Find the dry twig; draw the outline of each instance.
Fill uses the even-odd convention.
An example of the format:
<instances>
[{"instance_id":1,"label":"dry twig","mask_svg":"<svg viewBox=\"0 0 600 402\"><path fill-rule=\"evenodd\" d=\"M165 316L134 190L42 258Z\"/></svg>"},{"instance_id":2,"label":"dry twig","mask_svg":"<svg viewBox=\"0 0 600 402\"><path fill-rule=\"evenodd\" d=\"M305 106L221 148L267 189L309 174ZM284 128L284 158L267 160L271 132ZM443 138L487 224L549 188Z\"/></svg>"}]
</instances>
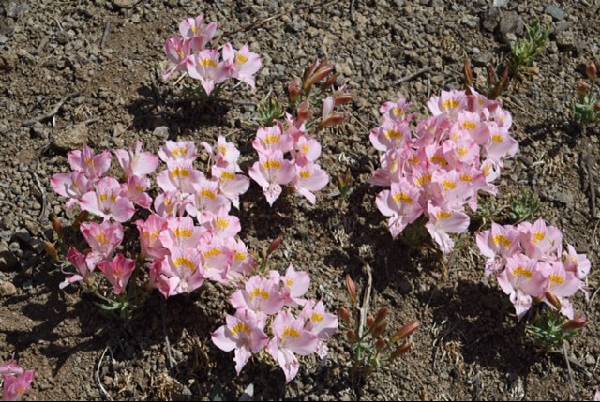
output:
<instances>
[{"instance_id":1,"label":"dry twig","mask_svg":"<svg viewBox=\"0 0 600 402\"><path fill-rule=\"evenodd\" d=\"M395 84L398 84L410 81L415 78L423 74L432 70L432 68L430 67L425 67L412 73L402 78L395 82Z\"/></svg>"},{"instance_id":2,"label":"dry twig","mask_svg":"<svg viewBox=\"0 0 600 402\"><path fill-rule=\"evenodd\" d=\"M66 101L70 99L79 95L79 92L74 92L64 97L58 102L55 105L50 112L40 115L32 119L26 121L22 123L22 127L30 127L34 125L39 122L47 120L51 118L58 113Z\"/></svg>"},{"instance_id":3,"label":"dry twig","mask_svg":"<svg viewBox=\"0 0 600 402\"><path fill-rule=\"evenodd\" d=\"M360 319L358 331L358 339L362 338L366 324L369 308L371 291L372 287L372 278L371 269L369 264L365 264L365 269L367 273L367 286L365 292L365 296L364 296L362 305L360 309Z\"/></svg>"}]
</instances>

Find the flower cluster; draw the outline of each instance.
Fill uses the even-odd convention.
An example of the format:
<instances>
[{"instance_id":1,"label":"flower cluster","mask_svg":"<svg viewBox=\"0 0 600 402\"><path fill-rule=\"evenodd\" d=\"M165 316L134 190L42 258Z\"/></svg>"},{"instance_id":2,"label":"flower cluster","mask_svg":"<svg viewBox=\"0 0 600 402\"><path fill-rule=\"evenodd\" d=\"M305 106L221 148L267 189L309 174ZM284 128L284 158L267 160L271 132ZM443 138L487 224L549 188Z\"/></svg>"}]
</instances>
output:
<instances>
[{"instance_id":1,"label":"flower cluster","mask_svg":"<svg viewBox=\"0 0 600 402\"><path fill-rule=\"evenodd\" d=\"M259 55L250 51L247 45L236 51L230 43L223 45L220 50L207 48L206 46L216 34L218 27L216 22L205 23L202 15L195 18L187 18L179 24L180 35L168 39L165 44L164 49L171 66L163 74L163 80L169 80L176 72L182 72L194 79L199 80L207 95L213 91L217 85L231 78L246 83L254 89L255 83L254 76L263 65Z\"/></svg>"},{"instance_id":2,"label":"flower cluster","mask_svg":"<svg viewBox=\"0 0 600 402\"><path fill-rule=\"evenodd\" d=\"M586 279L591 269L591 264L585 255L577 253L574 247L569 244L564 251L562 232L556 227L548 226L544 220L539 219L533 223L523 222L517 226L492 224L491 229L477 234L476 242L481 253L487 258L486 273L496 277L501 288L510 297L519 318L523 317L536 301L544 302L553 307L559 308L562 314L572 320L575 314L569 298L581 290L585 291Z\"/></svg>"},{"instance_id":3,"label":"flower cluster","mask_svg":"<svg viewBox=\"0 0 600 402\"><path fill-rule=\"evenodd\" d=\"M258 129L256 137L252 143L253 147L258 153L259 159L248 171L249 176L262 187L267 202L271 205L279 198L282 190L282 185L289 185L299 194L303 196L313 205L316 201L315 192L325 187L329 181L329 176L316 162L321 154L321 144L309 135L302 119L295 119L288 113L285 125L280 123L272 127L262 127Z\"/></svg>"},{"instance_id":4,"label":"flower cluster","mask_svg":"<svg viewBox=\"0 0 600 402\"><path fill-rule=\"evenodd\" d=\"M122 184L115 177L105 176L111 166L112 156L107 150L98 155L89 147L68 153L72 172L55 174L51 180L54 190L59 194L69 198L67 205L72 208L76 206L102 219L102 223L86 222L81 224L81 231L90 249L84 254L74 248L69 249L67 258L77 270L77 274L70 276L62 283L61 287L86 279L98 268L111 283L115 294L119 295L125 292L128 282L136 267L136 261L116 252L125 237L125 225L138 212L140 217L134 222L139 234L141 249L138 261L149 261L151 283L166 297L185 292L190 292L201 286L205 278L225 282L231 278L251 271L254 263L244 244L237 236L241 228L238 218L230 215L231 207L239 205L239 196L248 190L249 179L241 174L238 163L239 153L235 145L220 137L215 145L201 143L210 156L210 175L195 169L194 164L198 154L194 142L167 142L156 155L143 151L141 142L129 150L115 150L114 154L126 176ZM167 166L155 176L160 191L154 199L147 192L152 185L149 176L158 169L161 159Z\"/></svg>"},{"instance_id":5,"label":"flower cluster","mask_svg":"<svg viewBox=\"0 0 600 402\"><path fill-rule=\"evenodd\" d=\"M4 364L0 365L0 377L2 381L3 390L2 395L2 400L7 401L19 401L30 388L36 376L35 371L31 370L25 370L14 362L9 362Z\"/></svg>"},{"instance_id":6,"label":"flower cluster","mask_svg":"<svg viewBox=\"0 0 600 402\"><path fill-rule=\"evenodd\" d=\"M296 271L291 264L283 277L276 271L271 271L265 276L258 275L247 278L239 289L234 292L230 299L231 304L236 310L234 315L226 315L226 323L213 333L212 340L217 347L226 352L234 351L235 368L238 375L251 356L264 350L271 356L284 371L286 382L290 382L298 372L299 362L295 354L303 356L316 352L323 359L327 353L326 340L337 332L338 324L337 316L326 311L322 302L303 298L309 288L310 280L308 272ZM300 313L294 314L293 309L298 309Z\"/></svg>"},{"instance_id":7,"label":"flower cluster","mask_svg":"<svg viewBox=\"0 0 600 402\"><path fill-rule=\"evenodd\" d=\"M479 191L495 194L496 188L492 183L500 174L504 158L514 156L518 149L518 142L509 135L512 119L510 113L503 110L499 102L490 100L470 89L470 92L458 91L442 92L441 96L431 98L427 104L432 116L417 122L415 114L410 112L410 105L402 97L396 102L386 101L380 109L383 116L383 125L370 131L370 141L381 154L381 166L371 178L371 184L390 188L382 191L377 195L376 203L381 213L388 218L389 230L394 237L423 214L429 219L426 226L431 236L445 254L450 252L454 244L448 233L459 233L467 230L470 220L464 210L465 204L475 211L477 207L477 195Z\"/></svg>"}]
</instances>

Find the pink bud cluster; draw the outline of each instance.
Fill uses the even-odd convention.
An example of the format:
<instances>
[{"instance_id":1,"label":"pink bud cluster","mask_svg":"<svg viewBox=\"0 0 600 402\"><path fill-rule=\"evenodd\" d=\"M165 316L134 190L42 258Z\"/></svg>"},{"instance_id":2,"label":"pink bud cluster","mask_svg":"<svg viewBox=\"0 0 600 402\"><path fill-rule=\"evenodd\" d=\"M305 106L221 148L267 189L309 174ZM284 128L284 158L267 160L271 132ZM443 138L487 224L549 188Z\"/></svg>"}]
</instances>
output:
<instances>
[{"instance_id":1,"label":"pink bud cluster","mask_svg":"<svg viewBox=\"0 0 600 402\"><path fill-rule=\"evenodd\" d=\"M17 401L21 400L25 393L29 391L36 376L35 371L31 370L25 370L14 362L9 362L4 364L0 365L0 376L2 380L2 400L7 401Z\"/></svg>"},{"instance_id":2,"label":"pink bud cluster","mask_svg":"<svg viewBox=\"0 0 600 402\"><path fill-rule=\"evenodd\" d=\"M570 319L574 318L574 309L569 299L579 291L585 291L586 279L591 269L591 263L584 254L578 254L573 246L567 244L567 249L563 250L563 233L555 226L548 226L544 220L539 219L533 223L523 222L517 226L492 224L491 230L476 234L476 242L480 251L487 259L486 274L495 276L504 293L509 295L519 318L523 317L536 301L542 301L555 308L561 307L561 313Z\"/></svg>"},{"instance_id":3,"label":"pink bud cluster","mask_svg":"<svg viewBox=\"0 0 600 402\"><path fill-rule=\"evenodd\" d=\"M508 134L512 121L511 114L503 109L498 101L491 100L471 90L442 92L441 96L431 98L427 105L432 115L418 122L415 114L410 112L411 105L402 97L396 102L386 101L380 109L383 116L383 125L370 131L370 142L381 154L381 166L371 178L371 184L390 188L379 192L376 201L378 209L387 218L390 232L395 237L423 214L428 217L427 230L444 253L450 252L454 244L448 233L458 233L467 231L470 221L465 211L466 204L474 211L477 207L477 195L479 191L495 194L497 190L492 183L500 174L504 158L514 156L518 150L518 142Z\"/></svg>"},{"instance_id":4,"label":"pink bud cluster","mask_svg":"<svg viewBox=\"0 0 600 402\"><path fill-rule=\"evenodd\" d=\"M295 192L303 196L313 205L316 201L315 192L325 187L329 181L329 176L316 162L321 155L321 144L308 134L304 120L299 118L295 119L288 113L285 124L279 123L272 127L262 127L258 129L257 134L252 144L258 154L259 158L248 171L249 176L262 187L267 202L271 205L279 198L283 186L291 186Z\"/></svg>"},{"instance_id":5,"label":"pink bud cluster","mask_svg":"<svg viewBox=\"0 0 600 402\"><path fill-rule=\"evenodd\" d=\"M296 271L291 264L283 277L276 271L270 271L267 276L253 276L246 279L231 297L230 302L236 310L234 314L226 316L226 324L218 328L212 335L213 342L220 349L226 352L234 351L235 368L238 375L253 354L257 354L264 350L271 356L284 371L286 382L291 382L298 372L300 364L296 355L303 356L316 353L323 359L327 353L326 340L337 332L338 324L337 316L326 311L322 301L303 298L311 283L308 272Z\"/></svg>"},{"instance_id":6,"label":"pink bud cluster","mask_svg":"<svg viewBox=\"0 0 600 402\"><path fill-rule=\"evenodd\" d=\"M67 257L78 273L70 276L61 284L61 288L86 279L98 268L111 283L115 294L124 294L128 282L136 267L135 261L116 251L124 240L125 232L124 223L130 221L136 212L145 217L134 222L139 234L141 253L137 261L148 261L151 283L166 297L195 290L201 286L206 278L223 282L253 270L254 262L245 245L237 236L241 229L239 218L230 215L231 208L239 206L239 196L248 190L249 179L241 173L238 163L239 152L233 143L220 136L215 145L201 143L210 156L210 173L206 175L193 166L198 155L194 142L167 142L156 155L143 151L141 142L130 150L116 149L114 153L126 177L121 184L115 177L104 176L111 167L112 155L106 151L96 156L89 147L68 154L72 172L55 174L51 180L54 190L59 194L69 198L68 205L72 208L76 206L102 219L102 223L86 222L81 224L81 232L89 247L85 254L71 247ZM155 176L159 191L154 200L147 192L152 184L149 175L158 170L160 159L167 166Z\"/></svg>"},{"instance_id":7,"label":"pink bud cluster","mask_svg":"<svg viewBox=\"0 0 600 402\"><path fill-rule=\"evenodd\" d=\"M199 80L207 95L213 91L216 85L232 78L245 83L254 88L255 84L254 76L263 65L259 55L250 51L247 45L236 51L230 43L223 45L220 50L207 48L206 46L216 34L218 27L216 22L205 23L202 15L195 18L187 18L179 24L180 35L168 39L165 44L164 49L171 66L163 73L163 79L168 80L177 72L182 72L194 79Z\"/></svg>"}]
</instances>

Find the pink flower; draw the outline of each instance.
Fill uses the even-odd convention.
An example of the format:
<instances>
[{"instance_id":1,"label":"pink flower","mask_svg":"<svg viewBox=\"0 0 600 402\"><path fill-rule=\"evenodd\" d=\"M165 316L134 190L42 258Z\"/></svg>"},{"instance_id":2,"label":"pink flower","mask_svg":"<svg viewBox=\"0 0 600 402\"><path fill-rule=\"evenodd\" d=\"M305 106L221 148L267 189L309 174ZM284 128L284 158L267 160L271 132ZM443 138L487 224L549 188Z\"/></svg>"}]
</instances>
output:
<instances>
[{"instance_id":1,"label":"pink flower","mask_svg":"<svg viewBox=\"0 0 600 402\"><path fill-rule=\"evenodd\" d=\"M214 37L218 28L218 23L215 22L205 23L202 15L192 18L187 18L179 24L179 29L180 35L191 43L191 47L194 52L197 52L203 50L208 42Z\"/></svg>"},{"instance_id":2,"label":"pink flower","mask_svg":"<svg viewBox=\"0 0 600 402\"><path fill-rule=\"evenodd\" d=\"M277 315L272 325L274 337L268 342L267 349L268 352L284 371L286 382L291 382L299 370L299 362L294 354L306 355L317 352L319 338L304 328L304 319L295 317L287 311L280 311Z\"/></svg>"},{"instance_id":3,"label":"pink flower","mask_svg":"<svg viewBox=\"0 0 600 402\"><path fill-rule=\"evenodd\" d=\"M224 196L237 208L239 208L239 196L245 193L249 187L249 179L245 175L234 173L234 171L214 166L212 168L212 176L217 179L220 193Z\"/></svg>"},{"instance_id":4,"label":"pink flower","mask_svg":"<svg viewBox=\"0 0 600 402\"><path fill-rule=\"evenodd\" d=\"M281 185L288 185L294 178L294 168L290 161L284 159L281 151L277 151L270 154L259 154L259 161L254 163L248 173L251 178L259 184L262 188L268 203L271 205L277 200L281 192Z\"/></svg>"},{"instance_id":5,"label":"pink flower","mask_svg":"<svg viewBox=\"0 0 600 402\"><path fill-rule=\"evenodd\" d=\"M121 167L128 177L135 176L144 177L152 173L157 169L159 161L156 155L149 152L143 152L143 143L138 141L134 147L127 150L123 149L114 150L114 153Z\"/></svg>"},{"instance_id":6,"label":"pink flower","mask_svg":"<svg viewBox=\"0 0 600 402\"><path fill-rule=\"evenodd\" d=\"M411 105L405 98L399 97L398 101L394 102L388 101L383 104L380 109L380 113L383 115L384 121L390 121L398 123L410 120L410 115L407 113L410 111Z\"/></svg>"},{"instance_id":7,"label":"pink flower","mask_svg":"<svg viewBox=\"0 0 600 402\"><path fill-rule=\"evenodd\" d=\"M117 254L112 261L103 261L98 264L98 268L111 283L113 286L113 292L117 295L122 294L125 290L130 277L135 269L136 264L134 260L128 259L122 254Z\"/></svg>"},{"instance_id":8,"label":"pink flower","mask_svg":"<svg viewBox=\"0 0 600 402\"><path fill-rule=\"evenodd\" d=\"M230 202L226 197L220 194L218 181L210 180L203 177L194 186L193 203L189 204L187 208L187 211L189 215L197 218L200 223L210 220L212 216L216 214L222 209L226 210L228 212L230 208Z\"/></svg>"},{"instance_id":9,"label":"pink flower","mask_svg":"<svg viewBox=\"0 0 600 402\"><path fill-rule=\"evenodd\" d=\"M88 179L95 181L101 177L110 169L112 158L110 152L104 151L97 155L94 153L93 149L87 146L84 146L83 150L75 150L68 153L68 161L72 170L78 172L84 173Z\"/></svg>"},{"instance_id":10,"label":"pink flower","mask_svg":"<svg viewBox=\"0 0 600 402\"><path fill-rule=\"evenodd\" d=\"M294 156L294 160L296 164L302 166L316 161L320 157L322 148L319 142L307 136L302 134L294 142L294 147L295 151Z\"/></svg>"},{"instance_id":11,"label":"pink flower","mask_svg":"<svg viewBox=\"0 0 600 402\"><path fill-rule=\"evenodd\" d=\"M283 154L292 151L294 145L292 139L289 135L282 133L282 129L280 125L278 125L271 127L261 127L258 129L256 138L253 140L252 144L254 148L259 154L266 154L279 153Z\"/></svg>"},{"instance_id":12,"label":"pink flower","mask_svg":"<svg viewBox=\"0 0 600 402\"><path fill-rule=\"evenodd\" d=\"M508 134L508 128L498 126L494 123L488 123L488 126L490 142L486 146L486 150L489 157L494 160L498 161L506 157L513 157L518 151L518 142Z\"/></svg>"},{"instance_id":13,"label":"pink flower","mask_svg":"<svg viewBox=\"0 0 600 402\"><path fill-rule=\"evenodd\" d=\"M35 371L31 370L25 370L13 363L7 363L9 364L0 366L0 374L2 375L3 387L3 395L2 399L5 401L20 401L26 392L27 393L30 389L32 384L36 376Z\"/></svg>"},{"instance_id":14,"label":"pink flower","mask_svg":"<svg viewBox=\"0 0 600 402\"><path fill-rule=\"evenodd\" d=\"M116 179L109 177L104 177L98 181L95 191L90 191L82 196L81 205L82 209L87 211L95 215L108 219L113 219L119 222L126 222L134 215L135 209L132 203L125 197L121 195L121 187Z\"/></svg>"},{"instance_id":15,"label":"pink flower","mask_svg":"<svg viewBox=\"0 0 600 402\"><path fill-rule=\"evenodd\" d=\"M167 191L158 195L154 201L154 207L157 214L162 217L169 217L182 216L185 212L191 202L189 195L178 191Z\"/></svg>"},{"instance_id":16,"label":"pink flower","mask_svg":"<svg viewBox=\"0 0 600 402\"><path fill-rule=\"evenodd\" d=\"M541 271L542 275L548 280L546 291L551 293L558 297L567 298L572 296L583 287L583 282L577 278L574 272L566 270L562 262L558 261L542 265L544 267Z\"/></svg>"},{"instance_id":17,"label":"pink flower","mask_svg":"<svg viewBox=\"0 0 600 402\"><path fill-rule=\"evenodd\" d=\"M384 122L383 126L372 129L369 138L375 149L385 152L386 151L393 148L399 148L403 146L411 136L410 126L408 124L404 123Z\"/></svg>"},{"instance_id":18,"label":"pink flower","mask_svg":"<svg viewBox=\"0 0 600 402\"><path fill-rule=\"evenodd\" d=\"M293 183L294 188L297 193L303 195L311 204L315 204L316 198L313 192L319 191L326 186L329 181L329 177L327 173L322 170L320 166L314 163L309 163L302 166L297 165L295 170L296 174Z\"/></svg>"},{"instance_id":19,"label":"pink flower","mask_svg":"<svg viewBox=\"0 0 600 402\"><path fill-rule=\"evenodd\" d=\"M196 248L198 245L203 234L202 233L200 228L195 226L191 217L182 217L178 218L174 217L167 219L167 228L160 233L158 237L163 247L170 249L181 248Z\"/></svg>"},{"instance_id":20,"label":"pink flower","mask_svg":"<svg viewBox=\"0 0 600 402\"><path fill-rule=\"evenodd\" d=\"M169 166L182 162L193 163L197 157L196 145L192 142L178 142L168 141L159 149L158 154L159 158Z\"/></svg>"},{"instance_id":21,"label":"pink flower","mask_svg":"<svg viewBox=\"0 0 600 402\"><path fill-rule=\"evenodd\" d=\"M51 185L54 191L58 194L69 199L66 205L67 209L69 209L79 204L84 194L93 189L93 184L86 176L83 172L71 172L69 173L58 173L53 175L51 179Z\"/></svg>"},{"instance_id":22,"label":"pink flower","mask_svg":"<svg viewBox=\"0 0 600 402\"><path fill-rule=\"evenodd\" d=\"M168 223L166 219L152 213L145 221L140 219L135 222L138 229L142 253L142 255L155 259L160 259L168 253L167 249L163 247L159 237L160 233L168 230Z\"/></svg>"},{"instance_id":23,"label":"pink flower","mask_svg":"<svg viewBox=\"0 0 600 402\"><path fill-rule=\"evenodd\" d=\"M253 276L246 281L245 288L234 292L231 298L231 303L233 307L238 309L243 308L267 314L275 314L282 308L285 302L280 293L280 289L279 278L265 278L258 276Z\"/></svg>"},{"instance_id":24,"label":"pink flower","mask_svg":"<svg viewBox=\"0 0 600 402\"><path fill-rule=\"evenodd\" d=\"M187 70L187 62L191 52L191 42L180 37L171 37L165 42L164 49L166 55L171 65L166 71L162 73L162 78L165 82L169 80L175 72Z\"/></svg>"},{"instance_id":25,"label":"pink flower","mask_svg":"<svg viewBox=\"0 0 600 402\"><path fill-rule=\"evenodd\" d=\"M223 47L222 51L225 64L230 76L249 85L250 87L255 88L255 80L254 76L262 66L261 57L256 53L249 51L248 45L246 45L240 50L236 52L230 43L226 43Z\"/></svg>"},{"instance_id":26,"label":"pink flower","mask_svg":"<svg viewBox=\"0 0 600 402\"><path fill-rule=\"evenodd\" d=\"M226 240L226 246L231 250L232 258L230 271L228 273L229 279L242 276L247 276L253 273L253 272L256 267L256 261L252 255L248 251L247 247L243 241L239 239L230 238Z\"/></svg>"},{"instance_id":27,"label":"pink flower","mask_svg":"<svg viewBox=\"0 0 600 402\"><path fill-rule=\"evenodd\" d=\"M194 193L194 186L200 183L204 176L202 172L194 169L191 161L185 160L178 160L174 162L170 162L167 170L164 170L157 175L157 185L165 192L174 192L179 191L188 194Z\"/></svg>"},{"instance_id":28,"label":"pink flower","mask_svg":"<svg viewBox=\"0 0 600 402\"><path fill-rule=\"evenodd\" d=\"M457 115L457 113L466 109L467 101L464 91L456 91L442 91L441 97L432 97L428 102L428 107L433 116L437 116L441 114Z\"/></svg>"},{"instance_id":29,"label":"pink flower","mask_svg":"<svg viewBox=\"0 0 600 402\"><path fill-rule=\"evenodd\" d=\"M591 270L591 263L585 254L578 254L576 250L573 246L569 245L567 247L567 251L563 252L563 259L564 265L566 270L572 272L581 280L585 280L589 274Z\"/></svg>"},{"instance_id":30,"label":"pink flower","mask_svg":"<svg viewBox=\"0 0 600 402\"><path fill-rule=\"evenodd\" d=\"M92 222L82 223L80 228L85 240L92 250L86 258L86 262L89 267L95 267L97 262L101 260L110 258L113 254L115 250L121 243L124 237L124 227L118 222L112 223L108 221L99 224Z\"/></svg>"},{"instance_id":31,"label":"pink flower","mask_svg":"<svg viewBox=\"0 0 600 402\"><path fill-rule=\"evenodd\" d=\"M404 179L391 185L391 190L384 190L379 193L376 199L376 203L379 210L385 217L388 217L388 227L393 237L395 237L403 231L407 225L413 222L423 213L423 209L419 203L420 190Z\"/></svg>"},{"instance_id":32,"label":"pink flower","mask_svg":"<svg viewBox=\"0 0 600 402\"><path fill-rule=\"evenodd\" d=\"M162 261L160 273L164 278L168 284L167 288L159 287L159 290L166 298L181 293L186 293L191 292L201 287L204 281L204 274L200 251L194 248L174 248L170 250L170 255L164 258Z\"/></svg>"},{"instance_id":33,"label":"pink flower","mask_svg":"<svg viewBox=\"0 0 600 402\"><path fill-rule=\"evenodd\" d=\"M152 205L152 198L145 192L150 186L150 181L147 177L143 177L133 175L129 176L127 184L122 184L122 192L124 196L134 203L146 209L150 209Z\"/></svg>"},{"instance_id":34,"label":"pink flower","mask_svg":"<svg viewBox=\"0 0 600 402\"><path fill-rule=\"evenodd\" d=\"M187 63L189 77L199 80L207 95L211 94L217 84L228 78L224 65L219 61L220 55L218 50L203 50L189 57Z\"/></svg>"},{"instance_id":35,"label":"pink flower","mask_svg":"<svg viewBox=\"0 0 600 402\"><path fill-rule=\"evenodd\" d=\"M532 224L528 222L520 223L517 229L520 233L520 242L527 255L533 258L541 259L546 256L554 261L562 255L562 233L556 228L552 226L547 226L545 221L540 218Z\"/></svg>"},{"instance_id":36,"label":"pink flower","mask_svg":"<svg viewBox=\"0 0 600 402\"><path fill-rule=\"evenodd\" d=\"M232 251L222 239L217 237L215 237L208 241L201 242L199 246L202 255L204 267L204 273L205 277L220 283L227 283L230 276L231 263L232 257Z\"/></svg>"},{"instance_id":37,"label":"pink flower","mask_svg":"<svg viewBox=\"0 0 600 402\"><path fill-rule=\"evenodd\" d=\"M226 315L226 325L221 326L213 333L212 338L213 343L221 350L227 352L234 351L235 368L238 375L246 364L252 353L258 353L262 351L267 344L269 338L263 333L264 322L262 318L251 310L237 310L234 316Z\"/></svg>"},{"instance_id":38,"label":"pink flower","mask_svg":"<svg viewBox=\"0 0 600 402\"><path fill-rule=\"evenodd\" d=\"M228 209L221 209L208 220L204 223L204 227L212 236L223 240L234 236L241 231L241 225L239 219L236 217L228 214Z\"/></svg>"},{"instance_id":39,"label":"pink flower","mask_svg":"<svg viewBox=\"0 0 600 402\"><path fill-rule=\"evenodd\" d=\"M201 142L202 145L209 154L213 164L213 168L216 167L230 171L236 172L241 171L237 163L240 153L235 144L226 140L223 136L219 135L218 138L217 143L214 147L206 142Z\"/></svg>"},{"instance_id":40,"label":"pink flower","mask_svg":"<svg viewBox=\"0 0 600 402\"><path fill-rule=\"evenodd\" d=\"M287 270L285 276L281 277L283 296L286 299L284 304L291 305L302 305L306 304L306 300L301 297L305 295L309 288L310 280L308 273L301 271L295 271L293 265L290 265Z\"/></svg>"},{"instance_id":41,"label":"pink flower","mask_svg":"<svg viewBox=\"0 0 600 402\"><path fill-rule=\"evenodd\" d=\"M88 277L90 273L94 271L95 266L89 266L86 260L86 255L78 251L76 248L70 247L67 255L67 259L77 270L78 274L68 276L64 281L59 284L59 289L63 289L69 285L84 280Z\"/></svg>"},{"instance_id":42,"label":"pink flower","mask_svg":"<svg viewBox=\"0 0 600 402\"><path fill-rule=\"evenodd\" d=\"M336 334L338 330L338 318L336 315L326 312L322 301L316 302L313 300L309 300L305 305L300 316L305 320L305 329L318 337L319 341L318 340L317 352L321 358L325 357L328 351L325 341Z\"/></svg>"},{"instance_id":43,"label":"pink flower","mask_svg":"<svg viewBox=\"0 0 600 402\"><path fill-rule=\"evenodd\" d=\"M447 233L460 233L465 232L468 228L470 221L469 217L462 212L451 210L446 208L436 207L429 203L428 207L428 211L429 222L425 225L434 241L439 245L443 253L448 253L452 250L454 243Z\"/></svg>"}]
</instances>

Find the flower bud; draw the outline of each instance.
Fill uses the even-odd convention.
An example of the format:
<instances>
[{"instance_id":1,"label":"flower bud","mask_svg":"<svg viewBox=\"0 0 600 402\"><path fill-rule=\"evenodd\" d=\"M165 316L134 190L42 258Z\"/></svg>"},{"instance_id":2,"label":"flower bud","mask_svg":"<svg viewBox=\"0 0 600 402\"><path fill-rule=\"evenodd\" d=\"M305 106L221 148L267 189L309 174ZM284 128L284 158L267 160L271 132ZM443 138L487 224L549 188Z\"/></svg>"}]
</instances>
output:
<instances>
[{"instance_id":1,"label":"flower bud","mask_svg":"<svg viewBox=\"0 0 600 402\"><path fill-rule=\"evenodd\" d=\"M342 93L334 96L336 97L334 97L335 106L338 106L351 103L353 99L353 98L352 94L348 93Z\"/></svg>"},{"instance_id":2,"label":"flower bud","mask_svg":"<svg viewBox=\"0 0 600 402\"><path fill-rule=\"evenodd\" d=\"M346 277L346 287L349 294L354 305L357 301L357 292L355 283L349 274Z\"/></svg>"},{"instance_id":3,"label":"flower bud","mask_svg":"<svg viewBox=\"0 0 600 402\"><path fill-rule=\"evenodd\" d=\"M58 252L56 248L53 243L46 241L45 240L44 245L45 249L47 253L52 259L54 262L58 262L59 260Z\"/></svg>"},{"instance_id":4,"label":"flower bud","mask_svg":"<svg viewBox=\"0 0 600 402\"><path fill-rule=\"evenodd\" d=\"M299 126L310 119L312 116L312 112L311 112L309 103L307 101L303 101L300 105L297 111L296 121L296 125Z\"/></svg>"},{"instance_id":5,"label":"flower bud","mask_svg":"<svg viewBox=\"0 0 600 402\"><path fill-rule=\"evenodd\" d=\"M348 330L346 333L347 339L351 342L356 342L358 339L356 334L355 331L351 330Z\"/></svg>"},{"instance_id":6,"label":"flower bud","mask_svg":"<svg viewBox=\"0 0 600 402\"><path fill-rule=\"evenodd\" d=\"M594 62L590 62L586 67L586 74L589 80L594 81L597 79L597 68Z\"/></svg>"},{"instance_id":7,"label":"flower bud","mask_svg":"<svg viewBox=\"0 0 600 402\"><path fill-rule=\"evenodd\" d=\"M309 93L313 85L327 78L334 70L335 66L328 64L324 64L319 66L316 70L305 79L303 87L305 93Z\"/></svg>"},{"instance_id":8,"label":"flower bud","mask_svg":"<svg viewBox=\"0 0 600 402\"><path fill-rule=\"evenodd\" d=\"M591 85L587 82L582 80L578 83L576 92L579 97L584 97L588 94L591 89Z\"/></svg>"},{"instance_id":9,"label":"flower bud","mask_svg":"<svg viewBox=\"0 0 600 402\"><path fill-rule=\"evenodd\" d=\"M368 328L371 329L372 329L375 324L375 320L373 316L369 315L366 322Z\"/></svg>"},{"instance_id":10,"label":"flower bud","mask_svg":"<svg viewBox=\"0 0 600 402\"><path fill-rule=\"evenodd\" d=\"M396 333L392 339L395 343L414 334L420 327L420 322L416 321L413 322L405 325L400 328Z\"/></svg>"},{"instance_id":11,"label":"flower bud","mask_svg":"<svg viewBox=\"0 0 600 402\"><path fill-rule=\"evenodd\" d=\"M341 307L338 311L338 315L342 321L348 323L351 321L352 317L349 309L345 307Z\"/></svg>"},{"instance_id":12,"label":"flower bud","mask_svg":"<svg viewBox=\"0 0 600 402\"><path fill-rule=\"evenodd\" d=\"M375 322L379 324L380 323L384 321L387 316L389 312L389 310L385 307L381 307L383 308L379 309L374 318Z\"/></svg>"},{"instance_id":13,"label":"flower bud","mask_svg":"<svg viewBox=\"0 0 600 402\"><path fill-rule=\"evenodd\" d=\"M385 322L381 322L381 323L374 325L374 326L371 330L371 332L374 337L378 337L382 335L385 331L387 327L387 323Z\"/></svg>"},{"instance_id":14,"label":"flower bud","mask_svg":"<svg viewBox=\"0 0 600 402\"><path fill-rule=\"evenodd\" d=\"M295 103L296 101L299 97L301 93L301 84L300 80L296 79L289 83L287 88L288 94L289 99L291 103Z\"/></svg>"},{"instance_id":15,"label":"flower bud","mask_svg":"<svg viewBox=\"0 0 600 402\"><path fill-rule=\"evenodd\" d=\"M61 220L57 217L52 217L52 227L54 231L58 236L60 238L62 238L64 234L64 225Z\"/></svg>"},{"instance_id":16,"label":"flower bud","mask_svg":"<svg viewBox=\"0 0 600 402\"><path fill-rule=\"evenodd\" d=\"M465 86L470 89L473 85L473 72L471 63L469 59L466 59L464 65L463 69L465 81Z\"/></svg>"},{"instance_id":17,"label":"flower bud","mask_svg":"<svg viewBox=\"0 0 600 402\"><path fill-rule=\"evenodd\" d=\"M279 235L270 245L268 250L267 253L269 255L276 251L282 244L284 239L283 235Z\"/></svg>"},{"instance_id":18,"label":"flower bud","mask_svg":"<svg viewBox=\"0 0 600 402\"><path fill-rule=\"evenodd\" d=\"M379 337L376 342L375 345L376 350L380 351L383 350L386 346L386 341L381 337Z\"/></svg>"},{"instance_id":19,"label":"flower bud","mask_svg":"<svg viewBox=\"0 0 600 402\"><path fill-rule=\"evenodd\" d=\"M412 347L412 343L408 341L399 346L395 351L394 351L390 357L393 360L397 358L401 355L408 352Z\"/></svg>"},{"instance_id":20,"label":"flower bud","mask_svg":"<svg viewBox=\"0 0 600 402\"><path fill-rule=\"evenodd\" d=\"M567 321L563 324L563 331L567 332L571 331L574 331L582 328L586 326L588 321L587 321L586 317L582 316L583 317L576 317L575 319Z\"/></svg>"},{"instance_id":21,"label":"flower bud","mask_svg":"<svg viewBox=\"0 0 600 402\"><path fill-rule=\"evenodd\" d=\"M319 125L320 130L321 129L325 128L329 128L337 126L343 123L346 119L346 115L342 113L338 112L334 112L330 114L325 118L323 119Z\"/></svg>"},{"instance_id":22,"label":"flower bud","mask_svg":"<svg viewBox=\"0 0 600 402\"><path fill-rule=\"evenodd\" d=\"M550 305L551 305L557 309L557 310L561 310L562 308L562 304L557 296L549 292L546 292L545 294L546 298Z\"/></svg>"}]
</instances>

